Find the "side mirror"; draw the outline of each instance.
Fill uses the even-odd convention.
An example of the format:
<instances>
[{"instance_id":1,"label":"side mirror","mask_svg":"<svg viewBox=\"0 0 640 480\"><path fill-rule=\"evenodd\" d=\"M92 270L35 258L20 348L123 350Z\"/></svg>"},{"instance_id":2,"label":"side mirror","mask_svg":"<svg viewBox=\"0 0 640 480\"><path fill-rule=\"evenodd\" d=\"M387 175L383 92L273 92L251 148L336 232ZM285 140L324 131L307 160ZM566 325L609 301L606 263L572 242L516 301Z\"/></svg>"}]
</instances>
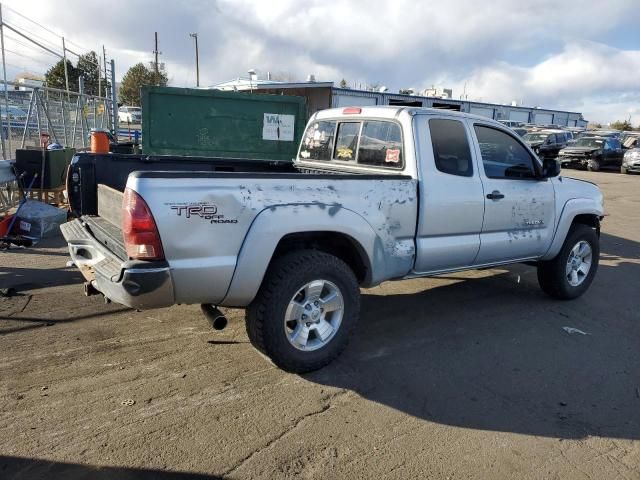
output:
<instances>
[{"instance_id":1,"label":"side mirror","mask_svg":"<svg viewBox=\"0 0 640 480\"><path fill-rule=\"evenodd\" d=\"M559 175L561 171L561 166L559 161L555 159L551 158L545 158L543 161L542 178L550 178L555 177Z\"/></svg>"}]
</instances>

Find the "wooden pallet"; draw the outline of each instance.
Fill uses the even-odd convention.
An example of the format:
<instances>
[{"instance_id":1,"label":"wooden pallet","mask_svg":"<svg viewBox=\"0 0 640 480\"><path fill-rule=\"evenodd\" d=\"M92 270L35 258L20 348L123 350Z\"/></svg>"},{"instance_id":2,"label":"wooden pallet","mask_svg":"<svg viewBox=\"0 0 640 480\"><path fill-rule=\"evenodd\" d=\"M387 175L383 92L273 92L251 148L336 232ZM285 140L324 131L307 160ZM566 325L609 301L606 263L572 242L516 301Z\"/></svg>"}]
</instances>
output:
<instances>
[{"instance_id":1,"label":"wooden pallet","mask_svg":"<svg viewBox=\"0 0 640 480\"><path fill-rule=\"evenodd\" d=\"M66 205L65 197L64 196L65 186L63 185L53 189L41 189L33 188L29 191L28 196L29 199L34 199L53 205ZM20 189L21 197L25 194L24 190Z\"/></svg>"}]
</instances>

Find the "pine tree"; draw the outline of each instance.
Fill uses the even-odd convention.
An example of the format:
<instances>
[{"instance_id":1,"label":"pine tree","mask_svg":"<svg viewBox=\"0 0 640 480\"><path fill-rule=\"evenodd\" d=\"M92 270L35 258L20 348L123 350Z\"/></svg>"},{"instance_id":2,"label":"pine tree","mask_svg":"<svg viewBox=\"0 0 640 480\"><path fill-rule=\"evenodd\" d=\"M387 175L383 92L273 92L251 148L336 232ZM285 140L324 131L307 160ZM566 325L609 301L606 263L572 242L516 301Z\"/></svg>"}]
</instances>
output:
<instances>
[{"instance_id":1,"label":"pine tree","mask_svg":"<svg viewBox=\"0 0 640 480\"><path fill-rule=\"evenodd\" d=\"M52 88L56 88L66 90L66 86L64 64L64 60L60 59L57 63L50 68L45 74L46 85ZM67 71L69 82L69 87L70 91L77 92L79 83L78 78L80 74L79 70L67 59Z\"/></svg>"},{"instance_id":2,"label":"pine tree","mask_svg":"<svg viewBox=\"0 0 640 480\"><path fill-rule=\"evenodd\" d=\"M160 69L156 74L153 62L147 67L142 63L138 63L130 68L124 76L120 87L119 100L123 105L140 106L140 90L142 86L149 86L153 85L162 86L166 86L168 82L168 78L164 69Z\"/></svg>"}]
</instances>

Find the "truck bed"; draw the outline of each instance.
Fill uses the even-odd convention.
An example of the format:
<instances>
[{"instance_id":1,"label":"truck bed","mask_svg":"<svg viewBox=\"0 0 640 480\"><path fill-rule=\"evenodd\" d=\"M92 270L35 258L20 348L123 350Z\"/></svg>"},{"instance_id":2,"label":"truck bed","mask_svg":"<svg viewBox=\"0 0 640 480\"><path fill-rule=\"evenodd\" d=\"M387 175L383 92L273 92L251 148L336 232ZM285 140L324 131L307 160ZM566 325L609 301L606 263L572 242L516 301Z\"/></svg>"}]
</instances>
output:
<instances>
[{"instance_id":1,"label":"truck bed","mask_svg":"<svg viewBox=\"0 0 640 480\"><path fill-rule=\"evenodd\" d=\"M292 173L297 172L290 161L241 159L210 157L165 156L134 155L118 154L100 154L80 153L75 155L70 167L67 183L67 190L69 194L69 202L72 213L77 217L84 215L98 215L98 185L104 185L120 192L124 191L129 174L135 171L160 171L169 172L173 171L192 172L253 172Z\"/></svg>"}]
</instances>

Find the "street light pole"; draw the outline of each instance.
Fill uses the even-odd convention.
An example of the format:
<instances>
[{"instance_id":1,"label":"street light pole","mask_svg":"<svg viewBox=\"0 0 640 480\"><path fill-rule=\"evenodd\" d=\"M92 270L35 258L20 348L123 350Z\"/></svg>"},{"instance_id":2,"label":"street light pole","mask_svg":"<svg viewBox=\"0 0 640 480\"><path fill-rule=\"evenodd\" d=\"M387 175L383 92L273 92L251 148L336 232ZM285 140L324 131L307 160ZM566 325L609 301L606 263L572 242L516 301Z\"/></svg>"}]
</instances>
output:
<instances>
[{"instance_id":1,"label":"street light pole","mask_svg":"<svg viewBox=\"0 0 640 480\"><path fill-rule=\"evenodd\" d=\"M196 33L192 33L188 34L195 40L195 45L196 65L197 87L199 87L199 62L198 41L198 34Z\"/></svg>"}]
</instances>

